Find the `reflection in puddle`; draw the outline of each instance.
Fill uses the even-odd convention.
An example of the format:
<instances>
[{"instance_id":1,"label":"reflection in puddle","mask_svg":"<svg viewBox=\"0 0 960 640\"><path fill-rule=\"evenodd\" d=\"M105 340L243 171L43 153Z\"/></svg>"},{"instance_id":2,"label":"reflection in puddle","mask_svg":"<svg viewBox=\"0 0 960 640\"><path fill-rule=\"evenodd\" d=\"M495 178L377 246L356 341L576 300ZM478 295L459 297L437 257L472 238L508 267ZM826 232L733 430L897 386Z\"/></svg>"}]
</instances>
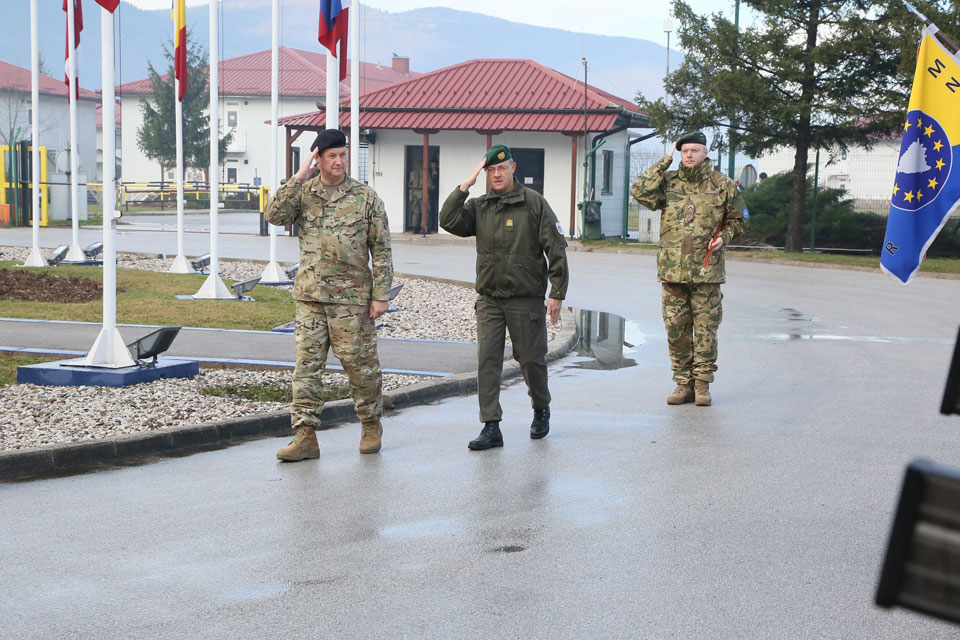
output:
<instances>
[{"instance_id":1,"label":"reflection in puddle","mask_svg":"<svg viewBox=\"0 0 960 640\"><path fill-rule=\"evenodd\" d=\"M379 533L380 537L401 538L422 538L454 533L460 525L460 518L435 518L404 523L380 529Z\"/></svg>"},{"instance_id":2,"label":"reflection in puddle","mask_svg":"<svg viewBox=\"0 0 960 640\"><path fill-rule=\"evenodd\" d=\"M802 340L833 341L910 344L917 343L944 344L953 344L952 339L938 338L904 337L896 336L864 336L823 334L779 333L758 335L761 340L780 341L798 341Z\"/></svg>"},{"instance_id":3,"label":"reflection in puddle","mask_svg":"<svg viewBox=\"0 0 960 640\"><path fill-rule=\"evenodd\" d=\"M575 348L576 354L587 358L569 365L577 368L599 370L614 370L634 366L638 363L627 355L635 353L637 349L645 340L638 324L611 313L586 310L574 310L575 317L580 339Z\"/></svg>"}]
</instances>

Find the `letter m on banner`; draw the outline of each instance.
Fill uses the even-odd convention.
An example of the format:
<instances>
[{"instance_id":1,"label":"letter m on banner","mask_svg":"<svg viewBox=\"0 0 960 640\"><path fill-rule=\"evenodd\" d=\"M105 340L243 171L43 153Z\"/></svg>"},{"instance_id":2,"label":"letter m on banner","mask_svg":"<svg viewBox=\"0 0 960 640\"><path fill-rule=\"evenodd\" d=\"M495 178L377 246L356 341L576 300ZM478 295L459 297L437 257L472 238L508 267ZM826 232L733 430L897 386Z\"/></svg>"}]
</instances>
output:
<instances>
[{"instance_id":1,"label":"letter m on banner","mask_svg":"<svg viewBox=\"0 0 960 640\"><path fill-rule=\"evenodd\" d=\"M960 56L948 53L936 38L937 28L930 23L923 32L906 119L903 125L903 135L884 241L881 253L881 269L906 285L918 271L925 253L951 215L960 205L960 75Z\"/></svg>"},{"instance_id":2,"label":"letter m on banner","mask_svg":"<svg viewBox=\"0 0 960 640\"><path fill-rule=\"evenodd\" d=\"M320 0L320 11L318 41L333 55L338 57L339 63L339 80L343 81L346 77L347 69L347 49L348 19L350 0ZM338 42L340 45L338 56L336 47Z\"/></svg>"}]
</instances>

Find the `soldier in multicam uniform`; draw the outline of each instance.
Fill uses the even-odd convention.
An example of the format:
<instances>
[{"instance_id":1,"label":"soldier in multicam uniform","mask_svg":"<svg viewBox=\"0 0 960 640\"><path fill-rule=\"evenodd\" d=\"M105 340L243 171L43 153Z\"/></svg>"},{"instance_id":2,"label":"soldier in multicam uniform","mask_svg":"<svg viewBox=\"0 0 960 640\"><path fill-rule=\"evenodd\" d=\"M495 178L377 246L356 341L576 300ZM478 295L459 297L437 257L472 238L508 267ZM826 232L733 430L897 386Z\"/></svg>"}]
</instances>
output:
<instances>
[{"instance_id":1,"label":"soldier in multicam uniform","mask_svg":"<svg viewBox=\"0 0 960 640\"><path fill-rule=\"evenodd\" d=\"M683 135L667 155L642 174L632 187L632 195L641 204L652 210L661 210L658 279L662 284L662 306L674 379L678 386L667 399L668 404L683 404L694 400L697 406L709 406L712 401L709 388L717 368L717 330L722 318L721 293L720 286L725 280L723 248L745 228L749 215L743 198L733 180L716 172L707 156L706 137L701 131ZM681 152L681 168L677 171L668 171L675 149ZM710 246L712 251L708 265L704 265Z\"/></svg>"},{"instance_id":2,"label":"soldier in multicam uniform","mask_svg":"<svg viewBox=\"0 0 960 640\"><path fill-rule=\"evenodd\" d=\"M296 436L290 444L276 452L279 460L293 461L320 457L315 431L320 425L322 377L330 347L345 369L362 427L360 453L375 453L381 449L382 379L378 357L374 321L387 311L393 271L388 222L382 201L372 189L346 175L346 139L338 129L320 131L308 157L295 175L278 189L265 210L265 219L276 226L299 222L301 259L293 293L296 303L296 339L297 359L294 375L291 417ZM315 160L321 173L312 178Z\"/></svg>"}]
</instances>

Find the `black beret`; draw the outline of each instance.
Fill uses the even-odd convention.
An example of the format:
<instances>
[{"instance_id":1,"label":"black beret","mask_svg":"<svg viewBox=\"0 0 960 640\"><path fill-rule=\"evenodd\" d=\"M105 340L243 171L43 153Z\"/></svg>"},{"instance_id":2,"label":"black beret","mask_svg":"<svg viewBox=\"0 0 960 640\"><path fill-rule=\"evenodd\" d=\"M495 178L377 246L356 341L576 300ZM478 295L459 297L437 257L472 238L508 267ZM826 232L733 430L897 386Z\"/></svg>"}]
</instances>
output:
<instances>
[{"instance_id":1,"label":"black beret","mask_svg":"<svg viewBox=\"0 0 960 640\"><path fill-rule=\"evenodd\" d=\"M315 140L310 147L311 153L315 148L321 153L326 149L330 148L347 147L346 136L339 129L327 129L319 132Z\"/></svg>"},{"instance_id":2,"label":"black beret","mask_svg":"<svg viewBox=\"0 0 960 640\"><path fill-rule=\"evenodd\" d=\"M706 137L704 133L698 131L694 132L689 132L683 135L677 140L676 147L678 151L682 149L683 144L688 143L696 143L705 146L707 145Z\"/></svg>"}]
</instances>

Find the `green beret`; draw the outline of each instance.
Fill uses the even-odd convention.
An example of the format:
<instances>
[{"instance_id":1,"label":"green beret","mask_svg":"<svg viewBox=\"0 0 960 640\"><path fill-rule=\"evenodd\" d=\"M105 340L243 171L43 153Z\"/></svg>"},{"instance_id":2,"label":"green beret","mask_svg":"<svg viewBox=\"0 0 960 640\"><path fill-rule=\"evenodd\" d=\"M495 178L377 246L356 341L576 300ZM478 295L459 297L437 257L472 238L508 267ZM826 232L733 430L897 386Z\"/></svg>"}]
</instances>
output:
<instances>
[{"instance_id":1,"label":"green beret","mask_svg":"<svg viewBox=\"0 0 960 640\"><path fill-rule=\"evenodd\" d=\"M497 164L512 159L512 154L510 148L507 146L502 144L498 144L492 146L486 153L484 167Z\"/></svg>"},{"instance_id":2,"label":"green beret","mask_svg":"<svg viewBox=\"0 0 960 640\"><path fill-rule=\"evenodd\" d=\"M689 132L681 136L676 143L676 147L678 151L682 150L682 146L686 143L696 143L707 147L707 143L705 134L699 131L694 132Z\"/></svg>"}]
</instances>

